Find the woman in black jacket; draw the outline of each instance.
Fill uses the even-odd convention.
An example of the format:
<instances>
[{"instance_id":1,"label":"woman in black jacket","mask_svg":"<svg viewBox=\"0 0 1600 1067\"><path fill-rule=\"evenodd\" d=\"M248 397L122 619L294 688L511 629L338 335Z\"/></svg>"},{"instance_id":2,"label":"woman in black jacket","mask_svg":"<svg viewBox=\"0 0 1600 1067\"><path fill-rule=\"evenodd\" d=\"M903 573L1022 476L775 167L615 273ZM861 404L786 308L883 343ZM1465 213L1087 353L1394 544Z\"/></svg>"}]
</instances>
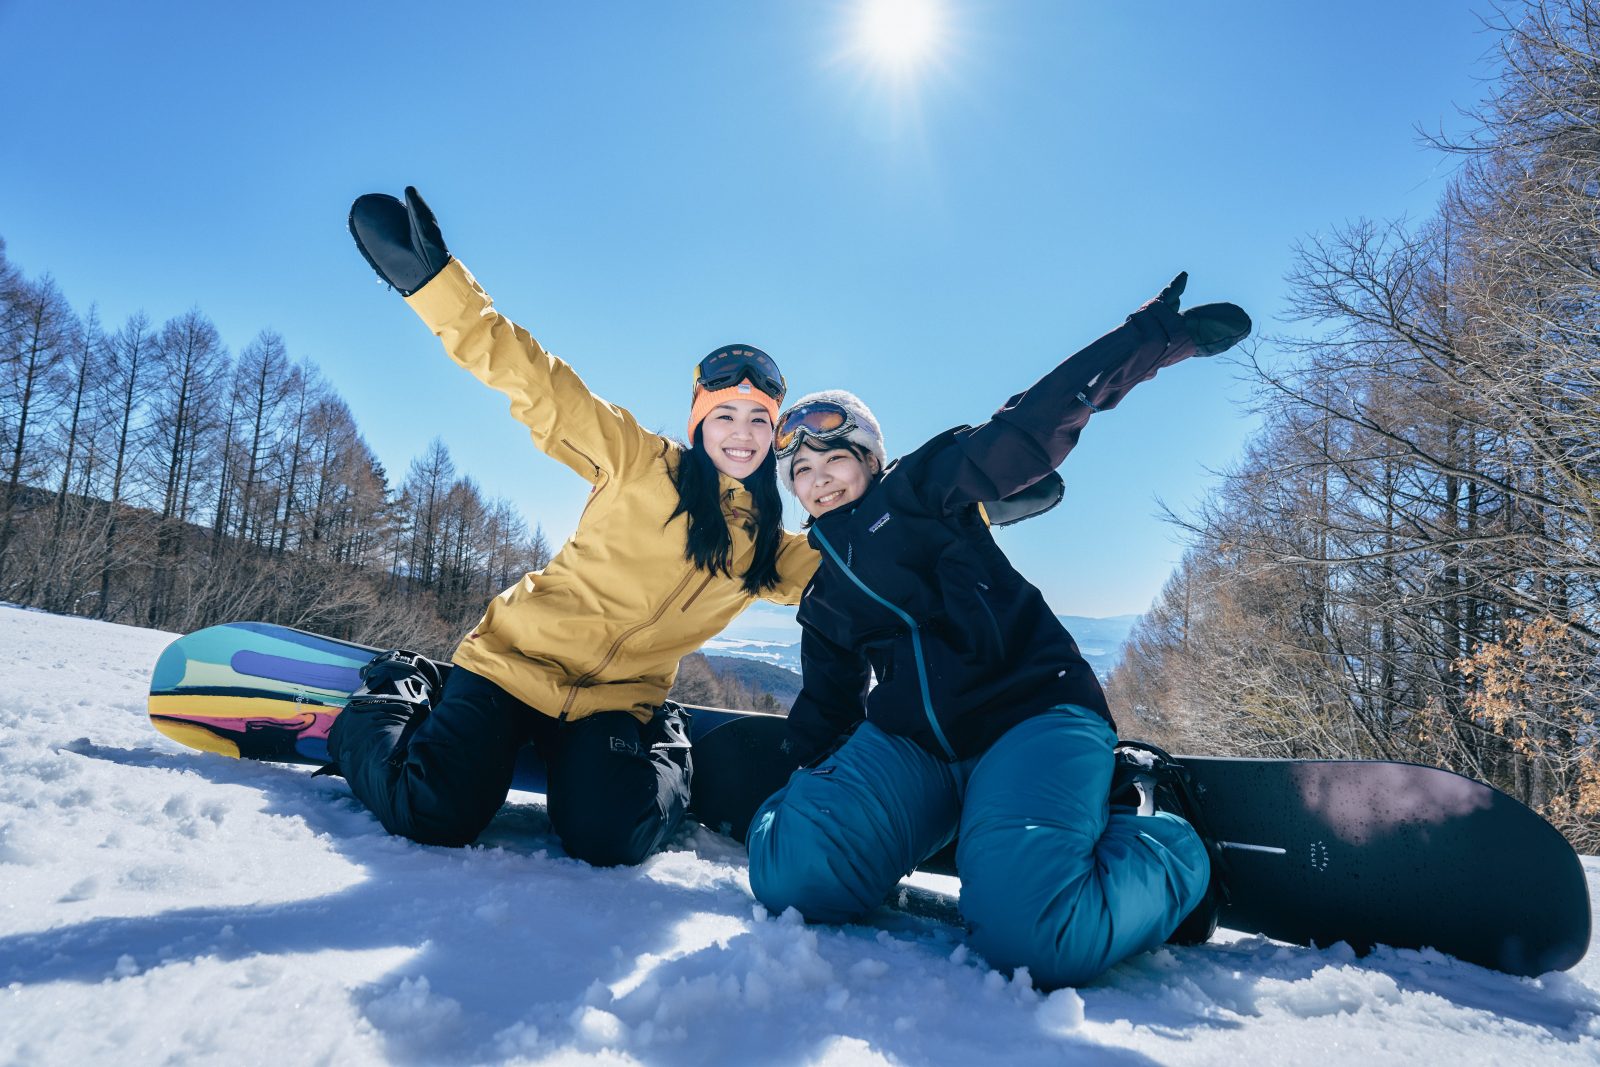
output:
<instances>
[{"instance_id":1,"label":"woman in black jacket","mask_svg":"<svg viewBox=\"0 0 1600 1067\"><path fill-rule=\"evenodd\" d=\"M1068 631L994 543L982 502L1013 498L1048 477L1074 446L1091 413L1114 407L1133 386L1189 356L1220 353L1248 335L1249 318L1231 303L1178 311L1185 274L1123 323L1063 363L980 425L946 431L890 465L876 420L858 398L843 392L812 394L780 416L776 441L780 475L811 517L810 538L823 560L800 605L804 686L789 718L789 745L802 769L758 811L749 834L752 891L771 910L794 907L810 921L848 921L876 907L901 877L956 836L962 910L974 945L996 966L1027 967L1040 985L1076 984L1176 934L1204 941L1216 918L1206 846L1186 821L1170 811L1146 815L1108 805L1116 737L1103 692Z\"/></svg>"}]
</instances>

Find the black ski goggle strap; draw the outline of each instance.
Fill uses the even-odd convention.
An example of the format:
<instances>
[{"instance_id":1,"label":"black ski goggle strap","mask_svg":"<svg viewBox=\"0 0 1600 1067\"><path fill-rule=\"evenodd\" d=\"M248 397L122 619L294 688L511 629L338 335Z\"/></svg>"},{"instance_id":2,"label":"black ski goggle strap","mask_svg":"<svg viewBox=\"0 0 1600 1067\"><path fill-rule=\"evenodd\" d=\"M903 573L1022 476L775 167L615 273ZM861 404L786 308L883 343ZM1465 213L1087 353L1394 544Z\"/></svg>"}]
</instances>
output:
<instances>
[{"instance_id":1,"label":"black ski goggle strap","mask_svg":"<svg viewBox=\"0 0 1600 1067\"><path fill-rule=\"evenodd\" d=\"M718 390L732 387L748 379L757 389L781 405L787 390L786 383L774 360L760 349L747 345L729 345L715 350L702 359L694 371L694 389Z\"/></svg>"},{"instance_id":2,"label":"black ski goggle strap","mask_svg":"<svg viewBox=\"0 0 1600 1067\"><path fill-rule=\"evenodd\" d=\"M776 456L782 458L792 454L807 437L822 443L845 438L857 427L850 410L832 401L816 401L794 407L780 416L774 442Z\"/></svg>"}]
</instances>

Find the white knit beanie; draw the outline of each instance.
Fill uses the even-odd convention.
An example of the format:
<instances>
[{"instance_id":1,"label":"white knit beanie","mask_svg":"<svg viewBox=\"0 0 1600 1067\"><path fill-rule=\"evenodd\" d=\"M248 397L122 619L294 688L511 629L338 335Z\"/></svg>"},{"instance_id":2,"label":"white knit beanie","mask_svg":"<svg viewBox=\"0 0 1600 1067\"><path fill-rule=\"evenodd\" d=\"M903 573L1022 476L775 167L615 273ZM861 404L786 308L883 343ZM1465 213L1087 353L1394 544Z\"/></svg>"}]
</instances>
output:
<instances>
[{"instance_id":1,"label":"white knit beanie","mask_svg":"<svg viewBox=\"0 0 1600 1067\"><path fill-rule=\"evenodd\" d=\"M887 455L879 423L865 403L852 393L842 390L826 390L806 395L791 405L791 409L814 401L824 401L836 404L850 413L854 426L843 439L856 445L875 457L880 471L887 466ZM785 487L790 493L794 493L792 470L798 452L778 462L779 474Z\"/></svg>"}]
</instances>

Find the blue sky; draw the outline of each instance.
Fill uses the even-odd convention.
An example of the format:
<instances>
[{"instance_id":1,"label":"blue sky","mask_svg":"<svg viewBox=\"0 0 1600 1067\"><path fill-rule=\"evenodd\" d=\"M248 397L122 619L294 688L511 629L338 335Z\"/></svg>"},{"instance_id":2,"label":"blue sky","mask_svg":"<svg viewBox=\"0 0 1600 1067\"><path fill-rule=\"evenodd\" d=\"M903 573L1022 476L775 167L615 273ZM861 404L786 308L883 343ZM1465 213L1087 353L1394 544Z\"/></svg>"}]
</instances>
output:
<instances>
[{"instance_id":1,"label":"blue sky","mask_svg":"<svg viewBox=\"0 0 1600 1067\"><path fill-rule=\"evenodd\" d=\"M850 387L879 414L893 455L956 423L978 421L1187 268L1191 303L1228 298L1248 308L1262 332L1279 331L1293 242L1358 217L1427 216L1452 164L1418 145L1416 126L1460 127L1455 107L1476 101L1493 41L1467 3L1104 3L946 0L938 52L899 77L875 54L852 47L858 4L836 2L152 4L0 0L0 93L9 102L0 142L0 227L10 258L32 274L50 272L80 311L95 301L109 326L142 308L157 322L195 306L212 317L235 352L268 326L332 380L395 481L434 434L488 494L509 497L558 541L575 525L587 486L533 448L500 399L453 366L398 297L377 284L344 231L353 196L417 184L437 212L447 241L507 312L648 426L681 435L692 362L721 343L750 341L778 357L795 392ZM1154 502L1194 503L1253 427L1232 367L1197 360L1165 373L1091 426L1063 468L1069 496L1054 514L1002 533L1002 544L1060 613L1100 616L1144 611L1182 551Z\"/></svg>"}]
</instances>

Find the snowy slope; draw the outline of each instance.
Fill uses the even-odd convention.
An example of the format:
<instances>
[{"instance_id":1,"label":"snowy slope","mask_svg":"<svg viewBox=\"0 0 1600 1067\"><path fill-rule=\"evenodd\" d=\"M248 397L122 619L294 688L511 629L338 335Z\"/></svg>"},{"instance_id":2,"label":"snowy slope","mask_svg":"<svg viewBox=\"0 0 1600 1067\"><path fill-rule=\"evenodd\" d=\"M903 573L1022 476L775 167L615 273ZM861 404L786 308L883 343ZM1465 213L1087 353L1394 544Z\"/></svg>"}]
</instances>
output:
<instances>
[{"instance_id":1,"label":"snowy slope","mask_svg":"<svg viewBox=\"0 0 1600 1067\"><path fill-rule=\"evenodd\" d=\"M1360 1065L1397 1062L1475 1064L1600 1063L1600 958L1593 953L1572 972L1518 980L1428 953L1384 952L1360 961L1338 947L1320 952L1236 937L1198 949L1157 951L1123 963L1090 988L1044 995L966 952L952 926L884 909L871 926L813 927L766 914L750 899L741 849L699 828L638 870L596 870L563 857L536 798L517 793L478 847L452 852L387 837L335 778L190 752L154 733L143 711L147 673L168 635L0 607L0 641L12 654L0 705L0 1063L408 1063L595 1062L689 1067L706 1063L1218 1063ZM1588 860L1591 884L1600 884L1600 863ZM922 886L949 890L947 880L918 879Z\"/></svg>"}]
</instances>

